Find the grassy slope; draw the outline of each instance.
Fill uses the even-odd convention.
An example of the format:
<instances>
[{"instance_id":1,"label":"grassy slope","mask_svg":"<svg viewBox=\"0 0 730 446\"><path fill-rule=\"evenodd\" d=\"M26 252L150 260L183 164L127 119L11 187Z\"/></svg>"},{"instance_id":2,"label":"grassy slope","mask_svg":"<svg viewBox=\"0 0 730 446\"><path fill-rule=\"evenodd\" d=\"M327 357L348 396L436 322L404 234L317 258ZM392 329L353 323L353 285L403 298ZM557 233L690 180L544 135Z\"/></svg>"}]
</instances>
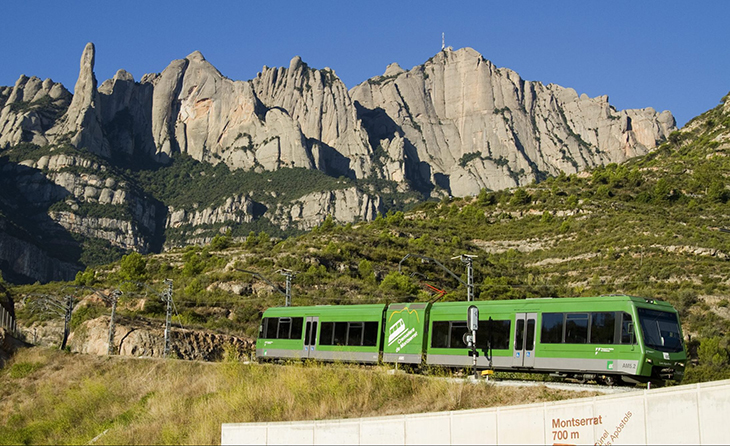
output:
<instances>
[{"instance_id":1,"label":"grassy slope","mask_svg":"<svg viewBox=\"0 0 730 446\"><path fill-rule=\"evenodd\" d=\"M35 348L19 352L8 366L0 372L0 387L4 391L0 403L0 444L86 444L99 435L94 444L214 444L220 442L220 424L224 422L250 422L361 417L497 406L589 396L592 392L577 393L540 388L518 389L469 384L402 374L391 375L383 368L359 368L336 365L318 368L305 363L290 367L229 362L215 364L164 360L95 357L69 354L53 350Z\"/></svg>"}]
</instances>

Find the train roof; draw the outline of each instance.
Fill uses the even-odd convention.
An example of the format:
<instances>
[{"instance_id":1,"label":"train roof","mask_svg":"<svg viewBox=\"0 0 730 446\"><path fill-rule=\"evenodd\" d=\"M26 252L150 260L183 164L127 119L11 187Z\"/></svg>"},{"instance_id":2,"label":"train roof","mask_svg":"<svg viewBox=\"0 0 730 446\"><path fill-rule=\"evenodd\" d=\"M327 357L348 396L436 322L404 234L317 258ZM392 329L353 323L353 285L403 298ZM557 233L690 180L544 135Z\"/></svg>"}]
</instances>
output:
<instances>
[{"instance_id":1,"label":"train roof","mask_svg":"<svg viewBox=\"0 0 730 446\"><path fill-rule=\"evenodd\" d=\"M433 304L433 309L474 305L534 307L550 307L568 304L583 304L587 305L603 303L627 304L629 303L638 304L642 306L649 305L658 307L664 310L674 310L671 304L660 300L627 295L602 295L600 296L555 298L557 297L502 300L487 300L448 302L438 302ZM265 310L265 316L291 316L305 313L309 315L360 312L382 312L387 306L398 305L428 304L424 302L403 303L395 302L388 304L355 304L279 307L272 307ZM590 307L585 309L590 312Z\"/></svg>"},{"instance_id":2,"label":"train roof","mask_svg":"<svg viewBox=\"0 0 730 446\"><path fill-rule=\"evenodd\" d=\"M357 305L329 305L307 306L277 307L271 307L264 311L264 316L270 316L274 317L281 316L292 316L307 313L305 314L315 316L321 314L347 313L351 312L366 313L370 312L377 313L382 313L387 305L383 304L359 304Z\"/></svg>"}]
</instances>

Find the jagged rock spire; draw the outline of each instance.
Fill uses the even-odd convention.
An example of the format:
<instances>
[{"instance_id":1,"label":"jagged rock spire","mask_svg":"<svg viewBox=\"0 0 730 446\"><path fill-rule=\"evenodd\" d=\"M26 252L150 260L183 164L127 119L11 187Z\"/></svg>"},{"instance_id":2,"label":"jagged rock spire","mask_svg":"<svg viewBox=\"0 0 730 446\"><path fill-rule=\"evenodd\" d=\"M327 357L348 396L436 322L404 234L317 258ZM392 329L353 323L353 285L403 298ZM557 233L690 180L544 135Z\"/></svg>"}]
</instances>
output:
<instances>
[{"instance_id":1,"label":"jagged rock spire","mask_svg":"<svg viewBox=\"0 0 730 446\"><path fill-rule=\"evenodd\" d=\"M95 55L95 48L93 43L89 42L85 47L80 60L80 67L79 76L75 86L73 98L64 120L54 132L57 141L64 136L70 134L71 143L78 148L85 148L92 152L106 157L110 156L109 144L104 137L102 129L97 83L94 73Z\"/></svg>"}]
</instances>

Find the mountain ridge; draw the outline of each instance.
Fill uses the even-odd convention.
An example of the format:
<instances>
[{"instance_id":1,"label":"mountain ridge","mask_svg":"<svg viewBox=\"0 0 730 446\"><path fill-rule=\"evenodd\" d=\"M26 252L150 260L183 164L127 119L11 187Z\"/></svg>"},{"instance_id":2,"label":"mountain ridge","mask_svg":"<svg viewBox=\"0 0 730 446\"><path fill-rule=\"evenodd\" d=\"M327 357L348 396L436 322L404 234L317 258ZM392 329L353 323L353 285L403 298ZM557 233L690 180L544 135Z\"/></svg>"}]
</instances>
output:
<instances>
[{"instance_id":1,"label":"mountain ridge","mask_svg":"<svg viewBox=\"0 0 730 446\"><path fill-rule=\"evenodd\" d=\"M265 68L253 79L239 82L226 78L197 51L172 62L160 73L144 75L138 82L123 69L99 85L94 74L95 46L89 42L82 53L75 92L72 96L62 85L21 75L15 86L0 88L0 154L5 181L18 190L17 196L5 198L7 208L24 209L34 222L48 221L34 230L53 228L60 238L79 239L82 251L92 244L146 252L186 243L205 243L218 233L234 230L240 236L255 227L275 232L310 230L330 215L342 223L374 219L377 214L422 200L453 195L476 195L482 189L496 190L524 185L564 171L571 173L648 152L675 129L671 113L643 110L615 111L604 97L578 96L573 90L522 80L514 71L496 67L471 48L441 51L428 61L408 71L391 64L383 76L374 77L348 90L332 69L311 69L297 55L287 67ZM172 207L140 183L141 176L161 176L186 155L202 165L193 169L210 180L194 182L210 192L206 198ZM236 187L235 183L265 171L318 184L320 176L339 178L334 189L295 192L305 183L291 182L293 193ZM164 186L173 191L187 186L192 171L179 173ZM68 255L69 262L78 264L80 258ZM217 186L229 175L228 187ZM293 168L310 173L286 173Z\"/></svg>"}]
</instances>

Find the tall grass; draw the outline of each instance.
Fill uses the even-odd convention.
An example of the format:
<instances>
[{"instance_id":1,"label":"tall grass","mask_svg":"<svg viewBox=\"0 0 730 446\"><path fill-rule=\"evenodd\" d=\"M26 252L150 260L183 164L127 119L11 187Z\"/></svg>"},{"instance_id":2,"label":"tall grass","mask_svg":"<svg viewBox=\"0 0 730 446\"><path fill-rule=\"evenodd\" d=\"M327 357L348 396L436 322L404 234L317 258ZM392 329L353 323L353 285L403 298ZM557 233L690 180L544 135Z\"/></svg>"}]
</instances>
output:
<instances>
[{"instance_id":1,"label":"tall grass","mask_svg":"<svg viewBox=\"0 0 730 446\"><path fill-rule=\"evenodd\" d=\"M390 374L387 367L361 367L337 364L296 363L285 366L272 364L243 364L239 362L201 363L172 360L94 357L36 348L20 351L7 367L0 371L0 384L3 394L0 404L0 444L81 444L94 440L94 444L219 444L221 423L279 421L377 416L432 411L453 410L561 399L586 395L548 389L527 389L503 388L414 375Z\"/></svg>"}]
</instances>

